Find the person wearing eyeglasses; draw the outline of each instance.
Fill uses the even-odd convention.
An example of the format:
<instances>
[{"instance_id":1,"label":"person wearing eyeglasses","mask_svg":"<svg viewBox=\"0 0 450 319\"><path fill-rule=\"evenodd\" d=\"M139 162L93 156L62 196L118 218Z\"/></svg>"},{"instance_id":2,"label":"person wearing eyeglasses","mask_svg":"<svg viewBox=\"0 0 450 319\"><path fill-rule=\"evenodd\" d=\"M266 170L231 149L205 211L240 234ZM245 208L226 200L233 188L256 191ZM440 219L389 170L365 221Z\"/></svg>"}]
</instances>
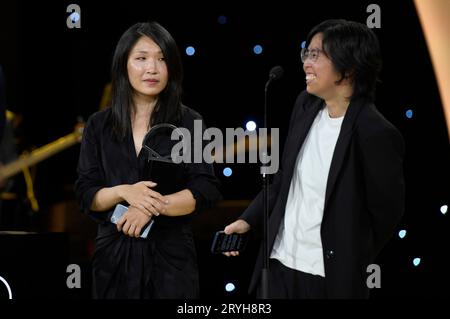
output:
<instances>
[{"instance_id":1,"label":"person wearing eyeglasses","mask_svg":"<svg viewBox=\"0 0 450 319\"><path fill-rule=\"evenodd\" d=\"M268 298L309 299L342 298L369 298L369 289L366 283L369 275L368 268L392 235L404 212L405 189L403 172L404 142L402 135L375 107L375 87L381 67L380 47L376 35L364 24L343 20L327 20L314 27L307 36L306 45L301 54L307 89L300 93L294 105L280 166L269 189L269 208L270 214L268 238L269 269L268 282ZM263 197L260 193L237 220L224 228L225 233L244 233L250 230L261 231L263 219ZM263 263L261 250L257 259L249 291L253 292L260 282ZM239 252L226 252L227 256L237 256Z\"/></svg>"},{"instance_id":2,"label":"person wearing eyeglasses","mask_svg":"<svg viewBox=\"0 0 450 319\"><path fill-rule=\"evenodd\" d=\"M190 223L192 214L213 205L220 199L219 184L211 164L190 162L177 164L170 173L158 172L160 180L149 180L147 165L151 165L147 150L147 143L156 128L163 125L186 129L193 133L195 120L202 120L201 115L181 103L182 68L181 57L174 39L166 29L156 22L134 23L121 37L116 47L112 64L112 93L111 106L90 116L83 133L78 166L78 178L75 184L75 191L82 210L99 223L92 265L93 273L93 298L174 299L190 299L199 297L199 280L195 246ZM114 212L124 213L116 218ZM141 238L143 229L146 237ZM165 148L159 145L157 151ZM148 228L153 219L152 229Z\"/></svg>"}]
</instances>

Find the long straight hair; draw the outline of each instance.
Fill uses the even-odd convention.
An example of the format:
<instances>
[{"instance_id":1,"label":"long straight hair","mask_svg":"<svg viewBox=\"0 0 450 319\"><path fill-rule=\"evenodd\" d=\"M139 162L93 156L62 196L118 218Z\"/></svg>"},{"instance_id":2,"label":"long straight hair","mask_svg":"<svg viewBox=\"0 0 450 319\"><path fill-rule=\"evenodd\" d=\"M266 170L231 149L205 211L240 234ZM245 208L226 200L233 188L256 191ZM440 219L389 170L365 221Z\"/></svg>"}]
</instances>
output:
<instances>
[{"instance_id":1,"label":"long straight hair","mask_svg":"<svg viewBox=\"0 0 450 319\"><path fill-rule=\"evenodd\" d=\"M151 39L160 47L166 63L168 72L168 83L159 96L150 120L149 127L161 123L170 123L174 124L178 122L180 118L183 72L180 54L174 39L168 31L156 22L146 22L144 23L138 23L130 27L121 37L116 47L113 58L111 71L112 83L111 114L112 118L113 134L118 141L122 141L131 131L131 112L133 108L133 88L130 83L127 68L128 58L131 50L140 38L145 36Z\"/></svg>"}]
</instances>

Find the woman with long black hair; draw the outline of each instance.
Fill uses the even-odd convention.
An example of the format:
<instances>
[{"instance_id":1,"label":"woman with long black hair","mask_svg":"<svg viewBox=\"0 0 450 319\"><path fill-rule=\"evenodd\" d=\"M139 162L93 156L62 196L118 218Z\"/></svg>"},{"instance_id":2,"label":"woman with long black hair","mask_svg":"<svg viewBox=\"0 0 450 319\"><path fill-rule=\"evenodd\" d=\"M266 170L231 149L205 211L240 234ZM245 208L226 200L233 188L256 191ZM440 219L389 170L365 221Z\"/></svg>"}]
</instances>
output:
<instances>
[{"instance_id":1,"label":"woman with long black hair","mask_svg":"<svg viewBox=\"0 0 450 319\"><path fill-rule=\"evenodd\" d=\"M167 124L193 131L195 120L201 120L201 115L181 103L182 66L179 52L175 42L169 32L156 22L135 24L124 33L117 44L112 65L112 101L110 107L91 116L84 131L78 167L78 179L76 183L76 193L82 209L99 223L93 265L93 289L95 298L199 298L198 273L194 243L190 223L190 214L203 208L212 206L220 197L218 184L212 165L204 163L182 163L177 165L177 174L162 175L159 181L148 180L145 167L148 163L148 155L143 146L144 139L152 128L160 124ZM129 208L115 225L110 221L114 208L121 203ZM156 220L146 239L139 237L151 220ZM158 190L158 184L171 185L169 194L166 187Z\"/></svg>"}]
</instances>

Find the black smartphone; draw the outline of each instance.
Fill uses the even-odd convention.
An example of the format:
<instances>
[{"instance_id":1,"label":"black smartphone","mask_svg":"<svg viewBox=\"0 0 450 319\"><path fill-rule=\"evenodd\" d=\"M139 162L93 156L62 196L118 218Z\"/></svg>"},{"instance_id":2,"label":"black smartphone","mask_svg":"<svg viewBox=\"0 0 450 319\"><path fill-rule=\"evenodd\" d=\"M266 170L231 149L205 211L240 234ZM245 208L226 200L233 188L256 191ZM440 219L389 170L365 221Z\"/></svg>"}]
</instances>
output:
<instances>
[{"instance_id":1,"label":"black smartphone","mask_svg":"<svg viewBox=\"0 0 450 319\"><path fill-rule=\"evenodd\" d=\"M237 251L241 252L245 249L248 239L248 233L240 234L235 233L228 235L223 232L225 231L217 231L214 237L211 248L211 252L216 254L226 252Z\"/></svg>"}]
</instances>

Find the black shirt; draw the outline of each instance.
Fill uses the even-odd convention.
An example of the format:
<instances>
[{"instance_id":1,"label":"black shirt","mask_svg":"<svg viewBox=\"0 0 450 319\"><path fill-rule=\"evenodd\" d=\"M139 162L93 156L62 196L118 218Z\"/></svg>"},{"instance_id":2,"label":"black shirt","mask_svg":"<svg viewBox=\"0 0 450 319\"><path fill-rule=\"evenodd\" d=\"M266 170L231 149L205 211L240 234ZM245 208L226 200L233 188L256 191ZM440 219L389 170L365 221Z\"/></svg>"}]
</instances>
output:
<instances>
[{"instance_id":1,"label":"black shirt","mask_svg":"<svg viewBox=\"0 0 450 319\"><path fill-rule=\"evenodd\" d=\"M115 141L112 134L111 110L107 109L91 115L84 130L78 166L78 179L75 186L77 196L82 210L86 212L97 221L106 221L112 210L104 212L90 212L90 207L96 192L105 187L111 187L123 184L133 184L142 180L141 174L143 162L140 158L142 151L137 157L135 150L132 134L128 134L122 142ZM210 207L221 197L218 189L219 183L214 174L213 165L205 163L192 163L183 165L182 181L174 181L182 189L189 189L196 200L196 212L206 207ZM182 106L181 119L179 127L183 127L191 131L191 137L194 137L194 120L202 120L201 115L186 106Z\"/></svg>"},{"instance_id":2,"label":"black shirt","mask_svg":"<svg viewBox=\"0 0 450 319\"><path fill-rule=\"evenodd\" d=\"M78 166L78 179L75 185L76 194L82 209L99 223L96 241L96 249L93 259L93 298L177 298L182 299L199 297L198 271L194 241L190 224L190 215L174 217L161 216L155 217L155 222L149 235L146 239L130 237L118 232L115 225L109 222L113 209L103 212L91 212L90 208L96 192L105 187L111 187L123 184L133 184L142 180L143 165L147 165L143 148L137 157L131 132L122 142L117 142L112 133L111 109L94 113L88 121L84 131ZM176 175L178 180L173 180L173 190L189 189L196 200L196 211L212 206L220 197L217 178L215 177L212 164L203 163L179 164L178 169L181 173ZM201 116L193 110L183 106L181 110L181 119L177 126L187 128L193 138L194 120L202 120Z\"/></svg>"}]
</instances>

